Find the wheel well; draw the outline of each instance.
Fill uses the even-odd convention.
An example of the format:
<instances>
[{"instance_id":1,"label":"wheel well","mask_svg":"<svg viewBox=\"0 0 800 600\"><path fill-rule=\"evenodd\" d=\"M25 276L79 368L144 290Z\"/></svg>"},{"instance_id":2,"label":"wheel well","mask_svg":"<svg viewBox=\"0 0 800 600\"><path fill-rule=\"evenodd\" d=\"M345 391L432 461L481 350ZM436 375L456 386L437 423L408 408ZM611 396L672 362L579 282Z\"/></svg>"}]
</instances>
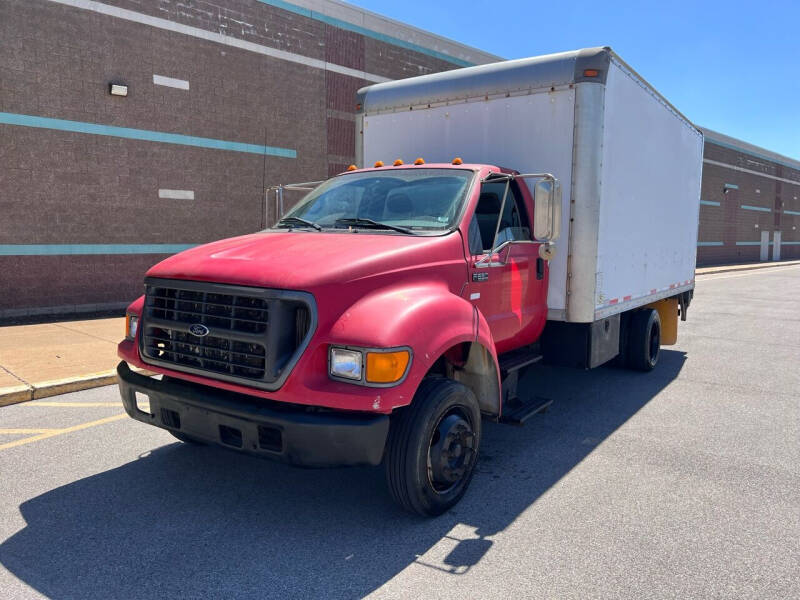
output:
<instances>
[{"instance_id":1,"label":"wheel well","mask_svg":"<svg viewBox=\"0 0 800 600\"><path fill-rule=\"evenodd\" d=\"M455 345L446 350L434 363L426 375L438 375L452 379L465 385L471 389L477 398L482 413L494 416L498 415L500 411L500 396L496 365L492 354L482 345L476 342L465 342Z\"/></svg>"}]
</instances>

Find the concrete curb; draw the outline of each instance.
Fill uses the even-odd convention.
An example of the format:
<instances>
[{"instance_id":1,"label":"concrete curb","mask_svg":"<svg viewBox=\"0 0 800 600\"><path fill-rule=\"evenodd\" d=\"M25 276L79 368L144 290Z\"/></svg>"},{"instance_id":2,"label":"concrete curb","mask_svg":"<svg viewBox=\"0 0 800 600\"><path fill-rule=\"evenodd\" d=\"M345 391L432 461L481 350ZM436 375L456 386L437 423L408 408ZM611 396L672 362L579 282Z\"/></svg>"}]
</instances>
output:
<instances>
[{"instance_id":1,"label":"concrete curb","mask_svg":"<svg viewBox=\"0 0 800 600\"><path fill-rule=\"evenodd\" d=\"M800 265L800 261L795 261L760 263L754 263L730 266L709 267L696 270L696 276L741 271L790 266Z\"/></svg>"},{"instance_id":2,"label":"concrete curb","mask_svg":"<svg viewBox=\"0 0 800 600\"><path fill-rule=\"evenodd\" d=\"M0 407L4 406L28 401L33 399L32 388L24 385L0 388Z\"/></svg>"},{"instance_id":3,"label":"concrete curb","mask_svg":"<svg viewBox=\"0 0 800 600\"><path fill-rule=\"evenodd\" d=\"M15 404L62 394L115 384L117 380L116 369L107 371L55 380L34 383L29 385L24 385L0 388L0 407ZM152 377L155 373L140 368L131 368L135 372Z\"/></svg>"}]
</instances>

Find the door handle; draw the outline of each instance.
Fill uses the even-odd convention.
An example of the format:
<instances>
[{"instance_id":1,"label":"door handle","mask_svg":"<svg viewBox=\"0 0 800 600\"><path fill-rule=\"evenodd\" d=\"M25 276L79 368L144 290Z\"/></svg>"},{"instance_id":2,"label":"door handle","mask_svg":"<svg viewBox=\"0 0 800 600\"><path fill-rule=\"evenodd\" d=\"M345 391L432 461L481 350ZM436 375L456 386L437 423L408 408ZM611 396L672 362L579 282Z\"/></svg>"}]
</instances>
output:
<instances>
[{"instance_id":1,"label":"door handle","mask_svg":"<svg viewBox=\"0 0 800 600\"><path fill-rule=\"evenodd\" d=\"M536 276L537 280L542 280L544 275L544 261L541 257L537 258L536 267Z\"/></svg>"}]
</instances>

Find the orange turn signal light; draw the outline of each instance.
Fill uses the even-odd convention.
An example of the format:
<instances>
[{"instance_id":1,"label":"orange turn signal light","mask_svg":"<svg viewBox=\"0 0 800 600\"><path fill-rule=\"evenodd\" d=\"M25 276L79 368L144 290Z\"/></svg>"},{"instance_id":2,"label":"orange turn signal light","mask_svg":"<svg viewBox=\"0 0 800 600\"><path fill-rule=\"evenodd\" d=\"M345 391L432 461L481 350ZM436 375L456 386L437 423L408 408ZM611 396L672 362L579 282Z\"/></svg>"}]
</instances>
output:
<instances>
[{"instance_id":1,"label":"orange turn signal light","mask_svg":"<svg viewBox=\"0 0 800 600\"><path fill-rule=\"evenodd\" d=\"M408 350L399 350L401 351L383 352L366 352L366 381L370 383L393 383L398 381L405 375L410 359L410 354Z\"/></svg>"},{"instance_id":2,"label":"orange turn signal light","mask_svg":"<svg viewBox=\"0 0 800 600\"><path fill-rule=\"evenodd\" d=\"M599 73L599 71L595 69L585 69L583 73L585 77L597 77Z\"/></svg>"},{"instance_id":3,"label":"orange turn signal light","mask_svg":"<svg viewBox=\"0 0 800 600\"><path fill-rule=\"evenodd\" d=\"M404 164L402 160L402 159L397 158L393 163L393 166L399 166Z\"/></svg>"},{"instance_id":4,"label":"orange turn signal light","mask_svg":"<svg viewBox=\"0 0 800 600\"><path fill-rule=\"evenodd\" d=\"M374 167L376 168L383 167L384 165L383 161L379 160L374 163Z\"/></svg>"},{"instance_id":5,"label":"orange turn signal light","mask_svg":"<svg viewBox=\"0 0 800 600\"><path fill-rule=\"evenodd\" d=\"M463 164L463 160L459 157L457 157L452 160L452 164L455 165L459 165Z\"/></svg>"},{"instance_id":6,"label":"orange turn signal light","mask_svg":"<svg viewBox=\"0 0 800 600\"><path fill-rule=\"evenodd\" d=\"M347 167L347 171L353 171L357 170L357 166L353 164L352 164Z\"/></svg>"},{"instance_id":7,"label":"orange turn signal light","mask_svg":"<svg viewBox=\"0 0 800 600\"><path fill-rule=\"evenodd\" d=\"M423 158L419 157L414 161L414 165L421 165L425 164L425 162Z\"/></svg>"}]
</instances>

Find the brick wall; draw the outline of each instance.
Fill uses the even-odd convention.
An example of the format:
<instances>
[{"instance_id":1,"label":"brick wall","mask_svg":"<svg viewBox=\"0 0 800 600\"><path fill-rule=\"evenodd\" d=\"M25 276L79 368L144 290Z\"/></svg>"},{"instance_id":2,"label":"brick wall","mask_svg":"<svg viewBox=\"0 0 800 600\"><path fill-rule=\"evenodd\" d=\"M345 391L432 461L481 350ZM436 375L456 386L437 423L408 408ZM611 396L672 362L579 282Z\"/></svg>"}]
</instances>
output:
<instances>
[{"instance_id":1,"label":"brick wall","mask_svg":"<svg viewBox=\"0 0 800 600\"><path fill-rule=\"evenodd\" d=\"M190 245L254 231L275 219L274 202L264 202L264 186L327 178L354 162L355 92L378 77L390 79L450 69L464 64L388 42L386 35L368 36L256 0L104 0L99 12L42 0L3 0L0 4L0 112L28 120L24 126L0 122L0 250L0 317L108 305L119 306L140 294L143 272L167 254L137 253L142 244ZM135 135L99 135L63 130L63 121L198 138L235 144L247 148L266 146L295 152L294 158L255 152L132 139ZM153 74L189 82L188 90L154 84ZM110 81L128 85L129 95L123 99L107 93ZM193 199L162 198L159 190L191 192ZM97 244L113 245L117 254L98 254ZM31 255L9 254L8 248L25 245ZM30 126L30 117L50 119L44 127ZM293 59L267 55L274 50L292 53ZM492 58L472 49L486 63ZM155 18L161 26L139 21Z\"/></svg>"},{"instance_id":2,"label":"brick wall","mask_svg":"<svg viewBox=\"0 0 800 600\"><path fill-rule=\"evenodd\" d=\"M800 162L795 169L786 157L770 156L743 143L740 149L732 145L735 140L720 141L714 133L706 135L699 227L698 265L706 265L758 261L762 258L761 239L766 235L768 261L775 257L775 233L779 231L780 259L800 259Z\"/></svg>"}]
</instances>

